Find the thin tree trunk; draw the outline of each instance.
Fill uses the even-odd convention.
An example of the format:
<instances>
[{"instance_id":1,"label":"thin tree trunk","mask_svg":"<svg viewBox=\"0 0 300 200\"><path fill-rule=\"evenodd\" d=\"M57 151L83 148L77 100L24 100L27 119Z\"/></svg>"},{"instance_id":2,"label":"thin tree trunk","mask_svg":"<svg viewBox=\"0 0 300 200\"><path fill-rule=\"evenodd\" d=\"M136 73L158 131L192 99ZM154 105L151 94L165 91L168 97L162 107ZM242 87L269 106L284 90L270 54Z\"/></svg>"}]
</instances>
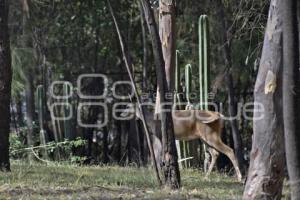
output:
<instances>
[{"instance_id":1,"label":"thin tree trunk","mask_svg":"<svg viewBox=\"0 0 300 200\"><path fill-rule=\"evenodd\" d=\"M26 107L26 117L27 133L27 142L28 146L33 146L34 144L33 134L34 130L33 124L34 118L34 100L33 83L32 81L33 79L31 70L28 70L25 85L25 89ZM28 156L29 156L29 160L32 160L33 158L31 152L30 152Z\"/></svg>"},{"instance_id":2,"label":"thin tree trunk","mask_svg":"<svg viewBox=\"0 0 300 200\"><path fill-rule=\"evenodd\" d=\"M146 142L145 138L143 134L144 134L142 129L141 124L139 120L137 120L137 127L139 130L138 132L139 136L138 134L139 140L139 144L140 156L141 166L145 166L147 163L147 155L148 149L146 147Z\"/></svg>"},{"instance_id":3,"label":"thin tree trunk","mask_svg":"<svg viewBox=\"0 0 300 200\"><path fill-rule=\"evenodd\" d=\"M228 103L229 115L232 119L231 118L230 123L234 145L235 154L237 158L239 165L240 168L243 168L244 161L243 157L242 144L242 139L240 133L239 135L237 119L235 119L235 118L237 114L237 104L235 98L234 86L233 81L232 72L229 70L226 75L226 81L228 93ZM226 17L225 19L224 6L222 0L216 0L216 4L218 11L218 17L220 21L221 25L221 34L223 50L223 55L226 68L230 69L232 66L231 52L230 48L229 43L230 42L227 36Z\"/></svg>"},{"instance_id":4,"label":"thin tree trunk","mask_svg":"<svg viewBox=\"0 0 300 200\"><path fill-rule=\"evenodd\" d=\"M171 188L175 189L180 187L180 176L175 140L174 130L171 111L172 109L172 99L168 99L165 94L168 94L168 92L172 92L171 88L173 88L171 79L172 75L172 63L174 64L175 53L174 44L174 35L170 36L174 33L174 26L175 6L175 2L170 0L168 1L161 1L160 14L164 19L162 23L166 23L165 25L166 31L168 28L167 34L162 36L162 43L160 40L159 34L157 28L154 18L154 15L152 11L148 0L141 0L143 7L148 27L150 32L153 50L155 60L157 80L158 84L160 101L162 106L164 102L168 104L163 108L170 111L168 112L161 112L161 121L162 141L163 145L162 166L162 173L163 171L165 185ZM163 55L163 47L165 53ZM165 74L167 70L168 75Z\"/></svg>"},{"instance_id":5,"label":"thin tree trunk","mask_svg":"<svg viewBox=\"0 0 300 200\"><path fill-rule=\"evenodd\" d=\"M8 14L9 6L7 0L0 0L0 114L1 112L0 119L0 171L10 171L9 150L9 144L10 122L10 112L11 90L11 84L12 76L11 61L10 46L8 24Z\"/></svg>"},{"instance_id":6,"label":"thin tree trunk","mask_svg":"<svg viewBox=\"0 0 300 200\"><path fill-rule=\"evenodd\" d=\"M243 171L244 160L243 155L243 148L241 135L240 135L238 127L238 122L236 118L237 114L237 104L235 98L233 82L233 78L231 72L229 72L226 79L228 92L228 100L229 106L228 104L229 110L229 116L233 118L233 119L230 120L231 129L232 133L232 137L234 145L235 154L237 158L239 166L242 170Z\"/></svg>"},{"instance_id":7,"label":"thin tree trunk","mask_svg":"<svg viewBox=\"0 0 300 200\"><path fill-rule=\"evenodd\" d=\"M132 64L128 58L128 53L125 49L124 39L122 37L118 24L109 0L107 0L108 6L113 19L121 47L123 58L132 86L136 99L138 106L139 111L140 109L141 114L141 118L145 132L147 140L147 143L149 148L155 171L157 180L160 186L162 185L162 184L159 173L157 163L155 159L155 157L152 143L147 125L145 119L145 114L143 106L141 106L141 102L134 79L132 73L132 69L131 71Z\"/></svg>"},{"instance_id":8,"label":"thin tree trunk","mask_svg":"<svg viewBox=\"0 0 300 200\"><path fill-rule=\"evenodd\" d=\"M133 147L132 136L135 132L133 124L134 122L133 120L135 119L131 119L129 122L129 129L127 129L127 137L128 137L127 141L127 145L128 159L128 163L132 163L133 158L132 160L133 155L132 157L133 151Z\"/></svg>"},{"instance_id":9,"label":"thin tree trunk","mask_svg":"<svg viewBox=\"0 0 300 200\"><path fill-rule=\"evenodd\" d=\"M122 153L122 132L123 134L122 129L122 123L124 122L120 121L115 121L117 128L117 133L118 131L117 135L118 133L116 140L117 145L117 149L116 158L119 164L121 163Z\"/></svg>"},{"instance_id":10,"label":"thin tree trunk","mask_svg":"<svg viewBox=\"0 0 300 200\"><path fill-rule=\"evenodd\" d=\"M16 102L15 101L16 105L16 115L18 126L21 127L24 125L24 118L22 110L22 98L20 94L21 93L18 93L15 100Z\"/></svg>"},{"instance_id":11,"label":"thin tree trunk","mask_svg":"<svg viewBox=\"0 0 300 200\"><path fill-rule=\"evenodd\" d=\"M297 2L300 3L296 0L286 0L282 2L283 24L283 28L284 32L283 37L283 106L284 124L285 140L286 160L289 177L289 184L291 192L291 199L296 200L300 199L300 136L299 132L300 128L299 108L300 98L299 94L300 90L299 79L299 43L297 21Z\"/></svg>"},{"instance_id":12,"label":"thin tree trunk","mask_svg":"<svg viewBox=\"0 0 300 200\"><path fill-rule=\"evenodd\" d=\"M143 91L146 92L147 92L149 85L148 86L149 81L149 77L148 60L148 46L147 42L146 27L146 23L144 14L141 2L140 4L140 8L141 24L142 34L143 52Z\"/></svg>"},{"instance_id":13,"label":"thin tree trunk","mask_svg":"<svg viewBox=\"0 0 300 200\"><path fill-rule=\"evenodd\" d=\"M254 94L255 102L253 129L254 133L250 161L250 165L248 173L248 177L243 196L243 199L281 199L282 189L284 177L284 172L285 162L283 122L282 103L282 19L280 13L280 4L281 0L272 0L270 5L268 22L266 30L262 55L258 75L256 81Z\"/></svg>"},{"instance_id":14,"label":"thin tree trunk","mask_svg":"<svg viewBox=\"0 0 300 200\"><path fill-rule=\"evenodd\" d=\"M120 121L120 138L121 136L120 143L120 161L121 165L126 165L126 161L125 154L127 157L127 148L128 132L128 121Z\"/></svg>"},{"instance_id":15,"label":"thin tree trunk","mask_svg":"<svg viewBox=\"0 0 300 200\"><path fill-rule=\"evenodd\" d=\"M297 4L297 17L298 31L298 37L299 41L298 45L300 48L300 4L298 1ZM300 56L300 49L299 51L299 58Z\"/></svg>"},{"instance_id":16,"label":"thin tree trunk","mask_svg":"<svg viewBox=\"0 0 300 200\"><path fill-rule=\"evenodd\" d=\"M27 68L25 73L26 77L25 84L25 90L26 110L26 123L28 131L27 132L27 142L28 146L33 146L33 135L34 107L34 85L33 80L34 82L33 71L32 66L26 66ZM28 0L24 0L22 1L23 11L23 33L22 38L23 48L28 48L32 46L31 35L29 20L30 15L29 10L29 2ZM29 161L31 161L33 157L33 156L30 151L28 155Z\"/></svg>"},{"instance_id":17,"label":"thin tree trunk","mask_svg":"<svg viewBox=\"0 0 300 200\"><path fill-rule=\"evenodd\" d=\"M138 161L138 166L144 165L143 164L142 159L142 155L141 140L142 142L140 135L141 135L140 132L138 120L135 120L134 124L136 132L136 141Z\"/></svg>"},{"instance_id":18,"label":"thin tree trunk","mask_svg":"<svg viewBox=\"0 0 300 200\"><path fill-rule=\"evenodd\" d=\"M16 113L14 108L14 104L12 102L11 104L11 116L12 124L15 130L16 134L16 135L20 136L19 128L18 125L16 117Z\"/></svg>"},{"instance_id":19,"label":"thin tree trunk","mask_svg":"<svg viewBox=\"0 0 300 200\"><path fill-rule=\"evenodd\" d=\"M106 164L109 162L109 155L108 140L108 130L106 126L103 129L103 135L104 133L103 138L103 163Z\"/></svg>"}]
</instances>

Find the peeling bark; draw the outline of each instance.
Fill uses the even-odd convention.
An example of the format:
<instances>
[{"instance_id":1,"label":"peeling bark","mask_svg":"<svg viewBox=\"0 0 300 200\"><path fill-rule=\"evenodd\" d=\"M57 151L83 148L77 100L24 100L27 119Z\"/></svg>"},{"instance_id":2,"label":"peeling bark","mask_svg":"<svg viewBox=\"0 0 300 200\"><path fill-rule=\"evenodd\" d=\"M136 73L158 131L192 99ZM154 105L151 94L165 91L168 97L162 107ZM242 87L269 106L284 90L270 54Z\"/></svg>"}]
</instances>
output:
<instances>
[{"instance_id":1,"label":"peeling bark","mask_svg":"<svg viewBox=\"0 0 300 200\"><path fill-rule=\"evenodd\" d=\"M254 123L253 128L254 132L253 139L248 177L243 196L243 199L281 199L282 189L284 177L285 158L284 145L283 119L282 106L282 20L280 10L280 0L272 0L269 11L268 21L260 66L255 86L254 96L255 100ZM262 105L264 109L263 113L258 107L258 104ZM277 87L268 87L267 91L264 89L271 84ZM272 74L272 78L270 80L270 74Z\"/></svg>"},{"instance_id":2,"label":"peeling bark","mask_svg":"<svg viewBox=\"0 0 300 200\"><path fill-rule=\"evenodd\" d=\"M141 0L143 7L147 23L151 38L154 56L155 60L157 80L159 89L159 97L161 103L169 103L163 108L167 110L171 110L172 108L171 104L172 100L167 98L167 94L171 91L171 78L170 71L173 66L170 65L172 59L174 59L172 52L176 53L173 45L172 48L168 47L168 50L164 50L167 54L166 56L163 52L164 47L161 42L155 21L153 12L150 7L149 0ZM175 140L174 130L171 112L161 112L161 126L163 149L163 153L162 170L164 178L165 186L175 189L180 187L180 175L179 168L177 160L177 153L176 149ZM174 20L175 12L175 0L165 0L160 2L161 6L168 6L166 7L160 8L160 13L164 14L168 13L170 16L169 20ZM173 41L170 40L170 35L166 34L169 46ZM167 23L175 23L174 21L170 21ZM168 62L168 66L164 64ZM172 34L172 30L170 30Z\"/></svg>"},{"instance_id":3,"label":"peeling bark","mask_svg":"<svg viewBox=\"0 0 300 200\"><path fill-rule=\"evenodd\" d=\"M299 5L299 1L295 0L286 0L282 2L283 24L284 35L283 36L283 107L284 121L285 143L287 166L289 177L289 183L291 194L291 200L300 200L300 136L299 131L300 127L299 120L299 114L300 108L299 104L300 96L299 65L299 43L297 23L297 1Z\"/></svg>"},{"instance_id":4,"label":"peeling bark","mask_svg":"<svg viewBox=\"0 0 300 200\"><path fill-rule=\"evenodd\" d=\"M164 61L165 77L167 85L163 92L160 90L164 97L160 96L162 101L160 102L166 102L166 98L169 103L174 101L171 99L167 99L167 93L173 93L175 84L174 80L175 66L175 53L176 49L175 44L175 0L160 0L159 11L159 29L160 39L162 42L162 50ZM165 114L161 113L162 139L163 148L162 163L163 164L162 169L166 186L168 186L175 189L180 187L180 183L179 168L177 154L173 124L171 111ZM159 84L159 88L163 88L163 80L158 80ZM172 109L172 106L168 106L169 109ZM160 51L157 48L156 51Z\"/></svg>"},{"instance_id":5,"label":"peeling bark","mask_svg":"<svg viewBox=\"0 0 300 200\"><path fill-rule=\"evenodd\" d=\"M168 88L169 91L172 92L174 91L175 79L174 81L175 65L175 49L176 51L175 42L175 1L173 0L162 0L160 1L159 12L159 32L160 38L162 42L162 49L165 62L166 80L167 80Z\"/></svg>"}]
</instances>

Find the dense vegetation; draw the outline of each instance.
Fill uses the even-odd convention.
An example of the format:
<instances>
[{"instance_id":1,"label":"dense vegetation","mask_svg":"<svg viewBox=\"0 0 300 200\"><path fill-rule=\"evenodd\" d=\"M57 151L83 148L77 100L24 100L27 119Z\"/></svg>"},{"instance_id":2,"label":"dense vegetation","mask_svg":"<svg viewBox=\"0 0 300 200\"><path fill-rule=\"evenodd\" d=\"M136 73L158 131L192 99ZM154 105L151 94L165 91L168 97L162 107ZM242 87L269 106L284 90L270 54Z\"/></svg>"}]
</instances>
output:
<instances>
[{"instance_id":1,"label":"dense vegetation","mask_svg":"<svg viewBox=\"0 0 300 200\"><path fill-rule=\"evenodd\" d=\"M16 133L23 144L36 145L43 142L38 136L39 128L48 129L52 125L49 110L44 111L44 125L39 125L40 121L38 114L41 104L35 100L38 86L42 85L47 91L47 101L48 105L58 101L49 95L49 88L54 80L69 81L77 91L77 79L82 74L95 74L99 73L108 75L109 85L118 80L129 80L123 61L112 20L105 1L24 1L25 5L18 1L14 1L10 7L10 23L12 50L12 60L14 73L13 80L13 121ZM224 85L224 71L229 66L233 76L234 103L252 101L252 88L248 85L253 85L261 51L263 34L267 13L268 3L252 1L228 1L220 8L220 2L213 3L207 2L198 3L192 2L178 2L176 10L177 36L176 46L180 53L179 57L180 67L183 74L185 64L190 63L196 67L198 62L198 17L202 14L208 14L210 23L211 43L211 80L214 97L213 102L222 102L224 106L223 113L227 114L227 89ZM141 92L155 95L156 79L153 64L152 53L149 48L151 44L148 34L143 36L143 29L148 29L143 22L140 6L138 2L121 1L117 3L112 2L130 55L130 59L134 65L134 78ZM126 141L132 136L126 133L127 128L135 129L135 122L121 122L109 116L109 123L104 137L111 135L107 140L110 162L119 162L123 163L138 162L138 156L134 141L128 145ZM52 133L47 133L46 143L51 141L62 142L65 138L70 140L80 137L89 140L89 146L93 135L93 129L74 128L74 120L65 124L56 124L57 134L51 128ZM246 153L250 150L251 126L251 121L240 119L238 126ZM102 81L97 79L85 79L81 89L82 93L92 95L101 94L103 85ZM226 66L223 56L224 43L222 37L221 31L226 31L226 41L229 45L232 65ZM85 113L81 113L89 124L96 123L99 109L91 106ZM79 155L89 157L91 162L108 162L104 155L94 156L91 147ZM107 99L110 108L114 103L124 101L113 97L110 90ZM75 114L77 105L85 100L78 97L75 92L71 100L74 104ZM26 112L26 120L21 108L27 100L33 101L26 103L27 112L31 112L30 118ZM229 129L223 138L233 147ZM192 89L195 93L198 89L197 78L193 78ZM56 116L63 116L65 111L61 107L57 107ZM64 95L62 88L56 88L57 95ZM117 92L127 94L126 87ZM147 70L147 78L143 77L143 71ZM64 130L64 126L71 126L69 131ZM147 51L143 52L143 45L146 45ZM95 144L97 150L102 145ZM154 6L154 12L158 12L157 7ZM122 138L117 134L122 131ZM146 44L142 43L145 36ZM223 22L227 28L223 29ZM95 84L100 84L96 89ZM195 103L198 99L192 99ZM59 100L59 104L65 101ZM126 155L120 155L122 151ZM226 126L230 128L229 122ZM33 123L29 127L28 123Z\"/></svg>"},{"instance_id":2,"label":"dense vegetation","mask_svg":"<svg viewBox=\"0 0 300 200\"><path fill-rule=\"evenodd\" d=\"M62 198L66 196L78 198L88 195L92 198L140 198L259 199L270 198L275 199L288 198L287 191L290 183L291 199L298 199L300 194L300 149L298 129L299 75L299 46L300 3L295 0L280 1L236 0L191 0L187 1L163 0L24 0L16 1L0 0L0 172L0 190L4 198ZM197 121L189 126L181 125L186 131L195 130L203 134L193 141L175 143L176 133L176 122L170 112L163 112L158 107L163 104L167 110L179 101L187 106L175 105L176 110L205 110L218 111L212 121ZM206 171L219 152L223 153L217 160L217 169L222 175L213 174L207 178L198 169ZM245 179L245 187L231 178L234 172L238 177L240 168ZM282 195L282 188L288 169L289 181ZM160 190L159 183L179 191ZM132 104L137 105L137 111L131 109ZM155 113L159 120L150 118ZM224 129L221 125L226 118ZM13 171L9 175L4 171ZM149 169L154 166L154 173Z\"/></svg>"}]
</instances>

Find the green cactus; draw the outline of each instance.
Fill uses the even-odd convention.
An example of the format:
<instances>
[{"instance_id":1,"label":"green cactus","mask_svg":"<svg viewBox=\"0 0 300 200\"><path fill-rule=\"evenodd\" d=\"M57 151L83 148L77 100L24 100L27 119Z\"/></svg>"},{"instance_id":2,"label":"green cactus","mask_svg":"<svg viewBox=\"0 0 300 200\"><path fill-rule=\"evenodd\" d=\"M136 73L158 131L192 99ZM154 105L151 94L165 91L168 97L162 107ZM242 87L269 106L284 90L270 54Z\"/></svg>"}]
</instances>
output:
<instances>
[{"instance_id":1,"label":"green cactus","mask_svg":"<svg viewBox=\"0 0 300 200\"><path fill-rule=\"evenodd\" d=\"M192 105L190 99L190 95L192 83L192 68L191 64L187 64L185 67L185 85L186 91L185 89L186 94L187 104L186 109L188 109L192 108Z\"/></svg>"},{"instance_id":2,"label":"green cactus","mask_svg":"<svg viewBox=\"0 0 300 200\"><path fill-rule=\"evenodd\" d=\"M208 93L210 85L210 67L209 40L209 28L208 17L205 15L201 15L199 19L199 83L200 109L203 110L208 110Z\"/></svg>"},{"instance_id":3,"label":"green cactus","mask_svg":"<svg viewBox=\"0 0 300 200\"><path fill-rule=\"evenodd\" d=\"M180 53L179 50L176 50L176 54L175 65L175 93L178 93L180 85L180 69L178 65L179 53Z\"/></svg>"},{"instance_id":4,"label":"green cactus","mask_svg":"<svg viewBox=\"0 0 300 200\"><path fill-rule=\"evenodd\" d=\"M180 85L180 68L178 62L179 56L179 52L180 54L179 50L176 50L175 69L175 87L174 100L174 104L175 108L180 107L181 102L180 99L179 91Z\"/></svg>"},{"instance_id":5,"label":"green cactus","mask_svg":"<svg viewBox=\"0 0 300 200\"><path fill-rule=\"evenodd\" d=\"M180 88L180 69L178 64L179 54L180 53L179 50L176 50L175 68L175 85L174 102L174 107L175 109L179 107L180 105L179 86ZM181 160L182 156L181 151L182 148L180 147L181 145L180 141L176 140L176 145L177 149L178 159ZM179 166L181 169L183 165L181 162L180 161Z\"/></svg>"},{"instance_id":6,"label":"green cactus","mask_svg":"<svg viewBox=\"0 0 300 200\"><path fill-rule=\"evenodd\" d=\"M205 15L201 15L199 19L199 79L199 105L197 105L197 109L208 110L208 94L210 86L210 71L209 36L209 28L208 17ZM186 94L187 104L186 109L191 109L193 106L190 98L190 94L192 89L192 67L189 63L185 67L185 85L186 89L185 96ZM177 49L176 54L176 60L175 83L175 89L174 102L180 102L178 93L180 84L180 70L178 64L179 51ZM187 142L181 142L179 146L181 151L179 151L179 159L181 159L181 152L185 159L186 158L191 157L190 153L192 152L192 148L196 148L194 144ZM184 166L189 167L192 163L188 160L183 161ZM207 148L204 144L204 151L207 152ZM207 160L207 153L205 153L205 160Z\"/></svg>"},{"instance_id":7,"label":"green cactus","mask_svg":"<svg viewBox=\"0 0 300 200\"><path fill-rule=\"evenodd\" d=\"M209 26L208 17L205 15L201 15L199 19L199 91L200 109L203 110L208 110L208 93L210 85L210 68L209 39ZM205 172L207 168L208 158L207 148L205 144L203 145L204 149L204 154L205 158L204 165Z\"/></svg>"}]
</instances>

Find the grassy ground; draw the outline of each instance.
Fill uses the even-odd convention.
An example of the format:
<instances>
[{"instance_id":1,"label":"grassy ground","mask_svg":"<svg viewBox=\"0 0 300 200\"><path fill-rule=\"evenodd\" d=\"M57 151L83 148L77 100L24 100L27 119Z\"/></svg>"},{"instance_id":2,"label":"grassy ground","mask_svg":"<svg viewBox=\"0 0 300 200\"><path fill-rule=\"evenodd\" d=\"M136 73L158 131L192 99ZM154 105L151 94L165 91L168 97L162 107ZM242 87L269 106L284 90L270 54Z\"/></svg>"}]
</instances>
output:
<instances>
[{"instance_id":1,"label":"grassy ground","mask_svg":"<svg viewBox=\"0 0 300 200\"><path fill-rule=\"evenodd\" d=\"M12 162L12 173L0 173L0 199L218 199L222 200L229 199L241 199L243 189L243 185L237 182L233 177L229 177L223 174L213 173L209 179L205 179L204 174L197 170L182 170L182 183L183 187L178 191L170 191L166 189L161 190L157 187L155 177L151 169L143 168L126 167L126 168L106 166L102 167L84 167L56 164L47 165L38 164L30 165L18 162Z\"/></svg>"}]
</instances>

